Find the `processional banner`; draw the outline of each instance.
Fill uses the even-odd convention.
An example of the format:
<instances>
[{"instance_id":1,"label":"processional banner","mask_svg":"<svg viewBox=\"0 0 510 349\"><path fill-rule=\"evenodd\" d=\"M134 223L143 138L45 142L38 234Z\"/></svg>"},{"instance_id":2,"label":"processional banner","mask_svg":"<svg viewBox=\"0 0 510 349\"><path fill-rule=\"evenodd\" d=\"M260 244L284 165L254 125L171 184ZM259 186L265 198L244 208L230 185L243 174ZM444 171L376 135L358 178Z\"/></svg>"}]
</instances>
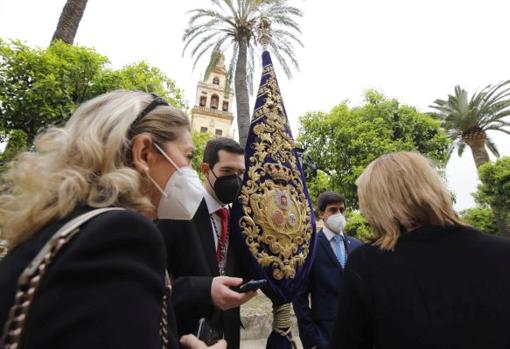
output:
<instances>
[{"instance_id":1,"label":"processional banner","mask_svg":"<svg viewBox=\"0 0 510 349\"><path fill-rule=\"evenodd\" d=\"M263 291L273 304L273 330L267 342L267 349L282 349L295 347L290 330L290 321L291 301L301 286L309 271L314 254L315 238L315 220L302 169L296 150L270 54L267 50L262 54L263 66L262 76L245 150L246 169L240 194L232 209L233 231L232 242L242 255L245 266L252 279L265 279L269 282Z\"/></svg>"}]
</instances>

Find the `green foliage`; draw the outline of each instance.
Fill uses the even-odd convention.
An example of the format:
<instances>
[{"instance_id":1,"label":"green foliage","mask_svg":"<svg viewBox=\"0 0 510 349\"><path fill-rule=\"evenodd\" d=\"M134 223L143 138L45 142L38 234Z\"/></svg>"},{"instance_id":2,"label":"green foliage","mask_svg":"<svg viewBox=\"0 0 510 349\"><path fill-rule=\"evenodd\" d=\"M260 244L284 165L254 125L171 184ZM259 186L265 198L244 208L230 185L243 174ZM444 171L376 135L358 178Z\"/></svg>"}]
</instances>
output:
<instances>
[{"instance_id":1,"label":"green foliage","mask_svg":"<svg viewBox=\"0 0 510 349\"><path fill-rule=\"evenodd\" d=\"M488 207L477 207L468 209L461 212L461 219L466 223L482 231L489 234L498 234L498 230L495 218L492 209Z\"/></svg>"},{"instance_id":2,"label":"green foliage","mask_svg":"<svg viewBox=\"0 0 510 349\"><path fill-rule=\"evenodd\" d=\"M158 93L176 106L183 107L182 93L169 78L158 69L142 62L129 65L119 70L115 70L110 67L108 59L90 48L68 45L60 41L53 42L50 47L43 49L30 47L19 41L6 42L0 39L0 103L1 129L0 142L5 139L10 130L21 130L26 133L29 145L40 130L54 124L59 124L65 121L80 103L108 91L121 88L141 90Z\"/></svg>"},{"instance_id":3,"label":"green foliage","mask_svg":"<svg viewBox=\"0 0 510 349\"><path fill-rule=\"evenodd\" d=\"M355 181L369 163L381 155L390 152L409 150L416 150L434 160L440 166L444 166L447 160L450 141L440 126L440 122L425 114L419 112L413 107L399 104L395 99L388 100L379 92L371 90L366 93L365 105L358 107L351 108L346 101L334 107L329 113L317 112L308 113L300 118L300 134L298 138L301 147L306 149L308 154L321 170L329 174L330 178L330 185L329 190L337 191L346 197L348 207L357 208L357 199Z\"/></svg>"},{"instance_id":4,"label":"green foliage","mask_svg":"<svg viewBox=\"0 0 510 349\"><path fill-rule=\"evenodd\" d=\"M474 197L479 204L489 205L492 207L496 207L506 212L510 212L510 157L503 157L495 162L489 162L481 166L479 170L479 174L481 182L478 186L478 190Z\"/></svg>"},{"instance_id":5,"label":"green foliage","mask_svg":"<svg viewBox=\"0 0 510 349\"><path fill-rule=\"evenodd\" d=\"M28 146L28 138L26 133L21 130L16 129L10 131L8 135L8 141L7 145L4 150L4 152L0 154L0 171L3 170L4 165L13 159L19 151L25 150Z\"/></svg>"},{"instance_id":6,"label":"green foliage","mask_svg":"<svg viewBox=\"0 0 510 349\"><path fill-rule=\"evenodd\" d=\"M316 208L317 206L317 198L320 193L330 190L331 185L330 184L330 180L328 174L323 171L318 170L315 177L306 182L309 195L312 202L313 207Z\"/></svg>"},{"instance_id":7,"label":"green foliage","mask_svg":"<svg viewBox=\"0 0 510 349\"><path fill-rule=\"evenodd\" d=\"M205 147L207 143L212 137L210 133L203 133L192 131L192 137L193 143L195 147L195 151L194 156L192 160L192 168L198 172L201 179L204 180L203 176L201 172L201 165L203 161L203 156Z\"/></svg>"},{"instance_id":8,"label":"green foliage","mask_svg":"<svg viewBox=\"0 0 510 349\"><path fill-rule=\"evenodd\" d=\"M146 61L140 62L128 65L119 70L105 70L99 82L103 84L102 89L106 91L114 89L141 90L146 92L155 93L162 97L171 104L181 109L186 106L183 100L183 95L181 90L176 87L175 82L163 73L159 68L150 66Z\"/></svg>"},{"instance_id":9,"label":"green foliage","mask_svg":"<svg viewBox=\"0 0 510 349\"><path fill-rule=\"evenodd\" d=\"M348 211L346 215L346 219L347 223L344 232L348 235L352 236L366 243L372 242L374 236L374 232L366 220L359 212L355 211Z\"/></svg>"}]
</instances>

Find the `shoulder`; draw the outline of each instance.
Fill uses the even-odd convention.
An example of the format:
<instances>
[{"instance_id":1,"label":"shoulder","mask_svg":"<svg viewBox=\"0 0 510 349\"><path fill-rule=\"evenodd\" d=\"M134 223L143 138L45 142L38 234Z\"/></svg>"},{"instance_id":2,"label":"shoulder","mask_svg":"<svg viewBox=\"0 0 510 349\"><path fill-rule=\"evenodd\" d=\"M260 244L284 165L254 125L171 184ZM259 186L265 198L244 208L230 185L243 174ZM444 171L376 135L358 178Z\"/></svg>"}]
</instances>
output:
<instances>
[{"instance_id":1,"label":"shoulder","mask_svg":"<svg viewBox=\"0 0 510 349\"><path fill-rule=\"evenodd\" d=\"M349 253L348 263L349 269L357 274L362 274L369 273L379 262L385 253L388 253L371 244L361 244L353 249L351 253Z\"/></svg>"},{"instance_id":2,"label":"shoulder","mask_svg":"<svg viewBox=\"0 0 510 349\"><path fill-rule=\"evenodd\" d=\"M491 258L495 258L499 257L504 258L508 261L510 261L510 239L501 236L491 235L482 232L469 226L459 228L459 236L461 233L464 237L465 243L471 246L476 248L481 251L485 251Z\"/></svg>"},{"instance_id":3,"label":"shoulder","mask_svg":"<svg viewBox=\"0 0 510 349\"><path fill-rule=\"evenodd\" d=\"M363 243L362 241L351 236L346 236L347 239L349 243L353 245L354 247L358 247L362 245L363 245Z\"/></svg>"},{"instance_id":4,"label":"shoulder","mask_svg":"<svg viewBox=\"0 0 510 349\"><path fill-rule=\"evenodd\" d=\"M127 246L134 247L122 250L136 253L142 250L150 249L157 256L165 254L164 249L163 237L153 222L142 215L134 211L126 209L127 210L120 210L108 211L93 218L89 221L83 224L76 239L79 240L79 244L71 244L84 248L92 248L102 246L116 246L117 251Z\"/></svg>"}]
</instances>

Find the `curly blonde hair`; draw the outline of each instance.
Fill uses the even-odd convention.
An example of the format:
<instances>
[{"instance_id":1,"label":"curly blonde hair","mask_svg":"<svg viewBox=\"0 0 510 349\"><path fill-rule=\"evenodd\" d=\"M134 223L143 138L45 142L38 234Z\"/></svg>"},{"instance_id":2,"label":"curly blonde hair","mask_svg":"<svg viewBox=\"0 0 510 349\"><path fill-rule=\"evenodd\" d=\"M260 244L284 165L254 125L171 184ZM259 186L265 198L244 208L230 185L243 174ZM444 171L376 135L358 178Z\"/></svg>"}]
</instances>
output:
<instances>
[{"instance_id":1,"label":"curly blonde hair","mask_svg":"<svg viewBox=\"0 0 510 349\"><path fill-rule=\"evenodd\" d=\"M162 105L157 107L140 120L134 123L141 111L155 98L151 94L139 91L117 90L97 97L82 104L75 112L63 128L50 128L35 139L35 150L22 153L10 165L9 170L2 174L0 180L6 189L0 195L0 222L1 238L7 240L11 248L23 241L53 220L65 217L81 204L96 207L120 206L146 214L154 209L147 195L143 192L141 175L131 167L131 140L143 132L151 135L155 143L162 145L177 138L184 128L190 129L189 119L186 114L170 106Z\"/></svg>"},{"instance_id":2,"label":"curly blonde hair","mask_svg":"<svg viewBox=\"0 0 510 349\"><path fill-rule=\"evenodd\" d=\"M459 218L453 208L451 196L431 161L419 153L413 152L394 152L382 156L371 162L357 180L359 202L360 210L375 231L375 244L384 250L393 250L401 234L424 225L435 225L439 226L454 225L465 225Z\"/></svg>"}]
</instances>

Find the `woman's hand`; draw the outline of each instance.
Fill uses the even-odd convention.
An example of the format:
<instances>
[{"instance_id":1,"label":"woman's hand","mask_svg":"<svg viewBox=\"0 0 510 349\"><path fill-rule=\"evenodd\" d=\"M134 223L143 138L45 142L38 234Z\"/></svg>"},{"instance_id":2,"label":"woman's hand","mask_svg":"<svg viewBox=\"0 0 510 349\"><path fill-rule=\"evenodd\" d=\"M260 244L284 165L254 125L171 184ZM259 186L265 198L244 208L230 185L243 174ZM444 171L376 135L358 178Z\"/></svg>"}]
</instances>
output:
<instances>
[{"instance_id":1,"label":"woman's hand","mask_svg":"<svg viewBox=\"0 0 510 349\"><path fill-rule=\"evenodd\" d=\"M185 335L180 338L180 343L187 348L192 349L226 349L227 345L226 341L222 339L212 346L208 347L204 342L199 340L196 336L192 335Z\"/></svg>"}]
</instances>

